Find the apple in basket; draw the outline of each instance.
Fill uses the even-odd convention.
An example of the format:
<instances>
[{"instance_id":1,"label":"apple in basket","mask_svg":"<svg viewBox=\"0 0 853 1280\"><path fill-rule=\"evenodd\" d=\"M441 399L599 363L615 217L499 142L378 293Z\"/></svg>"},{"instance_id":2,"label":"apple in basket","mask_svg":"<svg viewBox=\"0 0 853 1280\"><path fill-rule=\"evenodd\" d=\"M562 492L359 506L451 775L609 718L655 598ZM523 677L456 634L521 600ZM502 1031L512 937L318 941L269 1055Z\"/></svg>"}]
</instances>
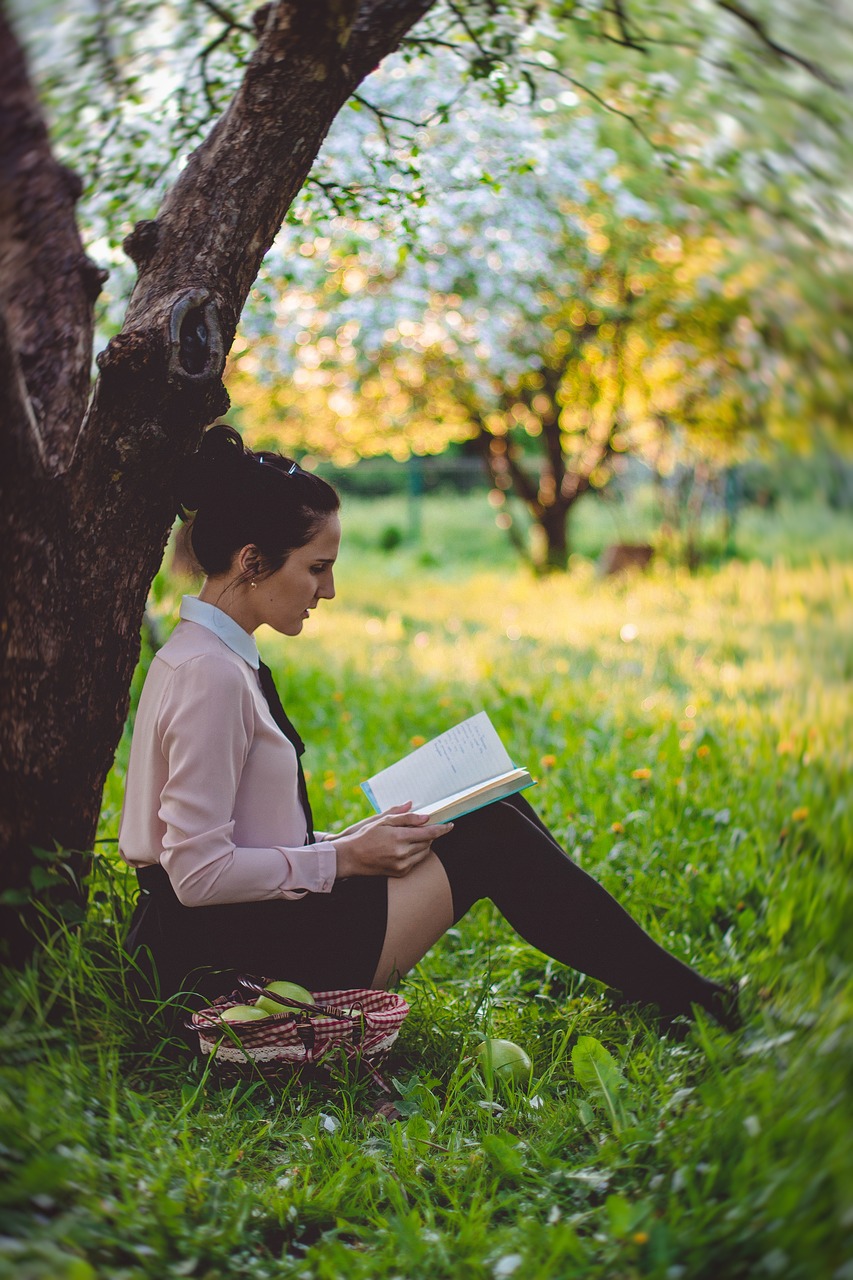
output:
<instances>
[{"instance_id":1,"label":"apple in basket","mask_svg":"<svg viewBox=\"0 0 853 1280\"><path fill-rule=\"evenodd\" d=\"M302 1003L313 1004L314 1000L313 994L301 985L286 981L277 981L267 983L266 989L270 992L290 1000L295 1000ZM277 1002L265 995L260 995L256 1002L256 1008L264 1011L265 1014L279 1014L288 1012L288 1006Z\"/></svg>"},{"instance_id":2,"label":"apple in basket","mask_svg":"<svg viewBox=\"0 0 853 1280\"><path fill-rule=\"evenodd\" d=\"M228 1022L235 1022L254 1021L266 1019L268 1015L265 1011L254 1005L242 1004L236 1004L223 1010L220 1016L221 1020Z\"/></svg>"},{"instance_id":3,"label":"apple in basket","mask_svg":"<svg viewBox=\"0 0 853 1280\"><path fill-rule=\"evenodd\" d=\"M481 1069L491 1068L495 1075L505 1079L511 1079L516 1082L525 1082L529 1080L532 1069L531 1059L523 1048L511 1041L502 1039L487 1038L475 1049L475 1056Z\"/></svg>"}]
</instances>

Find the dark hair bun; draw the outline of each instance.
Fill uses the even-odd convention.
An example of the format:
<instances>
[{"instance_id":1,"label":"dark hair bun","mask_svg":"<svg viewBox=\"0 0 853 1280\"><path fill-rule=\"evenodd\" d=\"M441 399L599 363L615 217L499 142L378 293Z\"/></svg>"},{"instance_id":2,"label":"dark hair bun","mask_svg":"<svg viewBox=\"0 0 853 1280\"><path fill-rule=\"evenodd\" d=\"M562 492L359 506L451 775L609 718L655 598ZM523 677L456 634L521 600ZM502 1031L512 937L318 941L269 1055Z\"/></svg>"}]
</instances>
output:
<instances>
[{"instance_id":1,"label":"dark hair bun","mask_svg":"<svg viewBox=\"0 0 853 1280\"><path fill-rule=\"evenodd\" d=\"M179 505L178 514L183 519L210 503L222 500L235 483L239 482L240 471L251 458L247 453L239 433L232 427L225 423L215 425L205 432L198 450L188 458L180 474L178 489Z\"/></svg>"},{"instance_id":2,"label":"dark hair bun","mask_svg":"<svg viewBox=\"0 0 853 1280\"><path fill-rule=\"evenodd\" d=\"M276 571L290 552L310 541L324 520L338 510L339 498L334 488L318 476L302 470L293 460L269 451L255 453L245 447L239 433L227 424L216 424L205 432L198 451L186 460L175 481L180 517L191 522L190 536L194 554L206 574L217 575L229 571L237 551L252 544L260 554L263 574Z\"/></svg>"}]
</instances>

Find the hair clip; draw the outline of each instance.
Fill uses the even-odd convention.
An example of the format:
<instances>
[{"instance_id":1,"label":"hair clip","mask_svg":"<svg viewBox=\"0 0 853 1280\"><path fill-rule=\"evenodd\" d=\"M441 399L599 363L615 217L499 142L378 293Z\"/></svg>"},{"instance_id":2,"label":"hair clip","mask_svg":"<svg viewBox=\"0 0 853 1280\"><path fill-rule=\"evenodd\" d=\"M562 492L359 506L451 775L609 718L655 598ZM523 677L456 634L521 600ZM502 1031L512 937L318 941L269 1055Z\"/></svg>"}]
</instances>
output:
<instances>
[{"instance_id":1,"label":"hair clip","mask_svg":"<svg viewBox=\"0 0 853 1280\"><path fill-rule=\"evenodd\" d=\"M283 475L292 476L301 471L301 469L297 463L293 462L289 468L281 471ZM263 465L265 461L265 457L261 456L258 459L258 464Z\"/></svg>"}]
</instances>

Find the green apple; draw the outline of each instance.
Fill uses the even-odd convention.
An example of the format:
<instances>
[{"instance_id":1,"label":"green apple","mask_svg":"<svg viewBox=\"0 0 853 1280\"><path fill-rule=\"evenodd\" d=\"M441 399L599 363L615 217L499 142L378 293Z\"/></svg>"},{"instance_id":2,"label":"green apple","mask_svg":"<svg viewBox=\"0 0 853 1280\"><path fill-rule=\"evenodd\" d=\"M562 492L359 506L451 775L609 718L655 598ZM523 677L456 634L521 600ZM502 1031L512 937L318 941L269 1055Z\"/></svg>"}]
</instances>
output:
<instances>
[{"instance_id":1,"label":"green apple","mask_svg":"<svg viewBox=\"0 0 853 1280\"><path fill-rule=\"evenodd\" d=\"M314 1003L313 994L301 985L286 981L274 981L267 984L266 990L288 999L310 1004ZM280 1014L288 1011L288 1006L279 1003L262 994L256 1001L257 1008L264 1010L268 1014Z\"/></svg>"},{"instance_id":2,"label":"green apple","mask_svg":"<svg viewBox=\"0 0 853 1280\"><path fill-rule=\"evenodd\" d=\"M525 1050L515 1043L506 1039L487 1038L475 1049L475 1057L482 1069L488 1069L488 1064L495 1074L502 1078L520 1082L528 1082L532 1071L532 1062Z\"/></svg>"},{"instance_id":3,"label":"green apple","mask_svg":"<svg viewBox=\"0 0 853 1280\"><path fill-rule=\"evenodd\" d=\"M223 1010L220 1016L221 1020L229 1022L255 1021L265 1019L269 1014L255 1005L237 1004Z\"/></svg>"}]
</instances>

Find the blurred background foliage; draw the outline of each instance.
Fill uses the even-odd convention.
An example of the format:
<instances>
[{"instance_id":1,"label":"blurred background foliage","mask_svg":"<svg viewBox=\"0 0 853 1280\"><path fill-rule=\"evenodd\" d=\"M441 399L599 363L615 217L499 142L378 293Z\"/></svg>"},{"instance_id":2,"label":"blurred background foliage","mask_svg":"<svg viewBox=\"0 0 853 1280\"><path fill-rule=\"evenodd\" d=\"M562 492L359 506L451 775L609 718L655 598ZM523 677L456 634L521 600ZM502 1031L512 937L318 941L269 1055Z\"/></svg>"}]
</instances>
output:
<instances>
[{"instance_id":1,"label":"blurred background foliage","mask_svg":"<svg viewBox=\"0 0 853 1280\"><path fill-rule=\"evenodd\" d=\"M445 457L449 466L406 471L414 495L426 475L467 476L465 459L479 458L491 504L482 507L538 569L564 569L571 559L574 504L620 481L622 501L638 459L658 491L664 529L679 528L688 560L701 554L693 526L709 502L734 513L750 495L769 501L799 476L831 470L826 495L843 507L851 485L842 461L851 422L853 315L850 69L853 23L841 8L804 0L775 4L548 3L438 3L344 108L258 279L231 354L228 376L234 419L252 443L282 447L309 465L357 468L365 458ZM19 11L59 151L84 176L83 222L91 253L113 268L101 310L104 337L118 326L133 276L119 246L137 218L153 216L171 179L232 95L252 48L251 4L213 5L202 0L40 1Z\"/></svg>"}]
</instances>

